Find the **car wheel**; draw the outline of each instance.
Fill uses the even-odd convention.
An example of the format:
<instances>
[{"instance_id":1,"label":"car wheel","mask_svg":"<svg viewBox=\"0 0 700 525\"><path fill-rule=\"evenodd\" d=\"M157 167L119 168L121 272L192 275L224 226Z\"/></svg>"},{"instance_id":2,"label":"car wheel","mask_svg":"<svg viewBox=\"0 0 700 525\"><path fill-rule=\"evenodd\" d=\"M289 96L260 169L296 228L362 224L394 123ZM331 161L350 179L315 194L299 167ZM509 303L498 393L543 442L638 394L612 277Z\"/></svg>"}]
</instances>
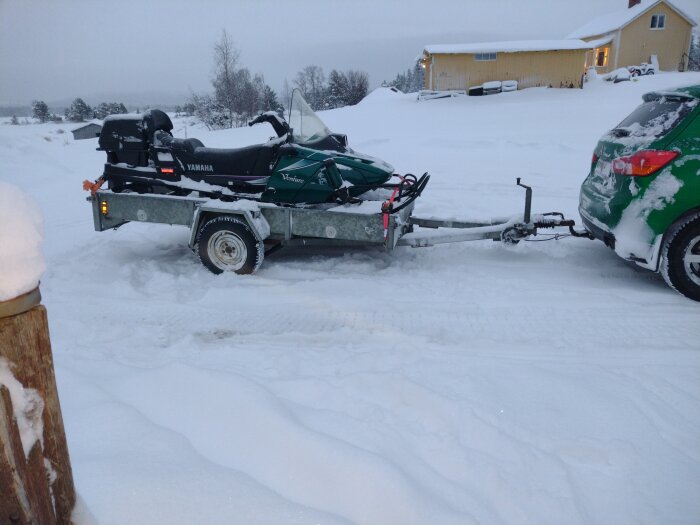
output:
<instances>
[{"instance_id":1,"label":"car wheel","mask_svg":"<svg viewBox=\"0 0 700 525\"><path fill-rule=\"evenodd\" d=\"M196 250L203 265L213 273L220 274L227 270L240 274L250 274L256 271L264 259L264 244L257 239L247 223L238 218L230 216L218 216L206 222L200 231L197 240Z\"/></svg>"},{"instance_id":2,"label":"car wheel","mask_svg":"<svg viewBox=\"0 0 700 525\"><path fill-rule=\"evenodd\" d=\"M700 217L696 216L673 226L662 246L660 271L665 280L669 285L680 293L693 300L700 301Z\"/></svg>"},{"instance_id":3,"label":"car wheel","mask_svg":"<svg viewBox=\"0 0 700 525\"><path fill-rule=\"evenodd\" d=\"M650 70L646 72L646 75L653 75L656 73L652 70Z\"/></svg>"},{"instance_id":4,"label":"car wheel","mask_svg":"<svg viewBox=\"0 0 700 525\"><path fill-rule=\"evenodd\" d=\"M632 77L636 77L640 76L640 71L635 69L636 70L632 70L630 73Z\"/></svg>"}]
</instances>

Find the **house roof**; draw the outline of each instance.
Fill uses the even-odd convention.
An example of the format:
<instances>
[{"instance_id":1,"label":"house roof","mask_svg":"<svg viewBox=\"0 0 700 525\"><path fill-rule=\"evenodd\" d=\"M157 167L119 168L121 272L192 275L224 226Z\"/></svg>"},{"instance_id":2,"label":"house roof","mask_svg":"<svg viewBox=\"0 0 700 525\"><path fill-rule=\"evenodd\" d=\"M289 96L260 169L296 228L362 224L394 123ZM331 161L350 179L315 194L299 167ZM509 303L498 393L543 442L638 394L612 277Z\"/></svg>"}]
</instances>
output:
<instances>
[{"instance_id":1,"label":"house roof","mask_svg":"<svg viewBox=\"0 0 700 525\"><path fill-rule=\"evenodd\" d=\"M592 43L585 42L577 39L564 39L560 40L536 40L489 42L458 44L430 45L425 46L424 49L428 54L464 54L506 52L548 51L557 50L584 50L593 48Z\"/></svg>"},{"instance_id":2,"label":"house roof","mask_svg":"<svg viewBox=\"0 0 700 525\"><path fill-rule=\"evenodd\" d=\"M636 6L597 17L579 28L568 35L567 38L577 39L614 32L630 23L642 15L662 2L675 11L693 26L698 25L692 18L677 7L670 0L643 0Z\"/></svg>"},{"instance_id":3,"label":"house roof","mask_svg":"<svg viewBox=\"0 0 700 525\"><path fill-rule=\"evenodd\" d=\"M91 126L96 126L101 127L103 122L99 121L89 121L78 127L70 131L74 132Z\"/></svg>"}]
</instances>

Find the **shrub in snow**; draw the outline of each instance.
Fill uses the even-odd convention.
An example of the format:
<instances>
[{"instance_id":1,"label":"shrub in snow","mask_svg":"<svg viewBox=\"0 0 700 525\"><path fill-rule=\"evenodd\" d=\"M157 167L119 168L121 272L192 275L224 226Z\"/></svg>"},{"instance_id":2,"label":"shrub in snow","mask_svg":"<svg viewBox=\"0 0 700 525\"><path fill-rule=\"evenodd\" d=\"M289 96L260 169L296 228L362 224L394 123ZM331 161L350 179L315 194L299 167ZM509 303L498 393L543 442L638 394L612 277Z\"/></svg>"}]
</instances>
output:
<instances>
[{"instance_id":1,"label":"shrub in snow","mask_svg":"<svg viewBox=\"0 0 700 525\"><path fill-rule=\"evenodd\" d=\"M0 247L0 301L9 300L28 292L36 287L45 269L45 261L41 250L42 238L42 219L40 211L34 202L21 190L13 185L0 181Z\"/></svg>"}]
</instances>

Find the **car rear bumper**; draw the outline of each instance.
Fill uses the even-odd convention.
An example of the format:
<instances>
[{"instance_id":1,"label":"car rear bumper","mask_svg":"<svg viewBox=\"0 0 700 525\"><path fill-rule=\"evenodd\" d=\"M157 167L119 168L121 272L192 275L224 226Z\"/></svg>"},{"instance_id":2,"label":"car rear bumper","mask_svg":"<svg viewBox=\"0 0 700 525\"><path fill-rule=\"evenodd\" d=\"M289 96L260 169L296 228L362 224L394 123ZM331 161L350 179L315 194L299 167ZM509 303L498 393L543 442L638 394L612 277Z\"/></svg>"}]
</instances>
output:
<instances>
[{"instance_id":1,"label":"car rear bumper","mask_svg":"<svg viewBox=\"0 0 700 525\"><path fill-rule=\"evenodd\" d=\"M614 250L615 248L615 237L612 232L611 232L597 221L588 215L586 211L579 207L579 212L584 226L595 238L604 242L604 244Z\"/></svg>"}]
</instances>

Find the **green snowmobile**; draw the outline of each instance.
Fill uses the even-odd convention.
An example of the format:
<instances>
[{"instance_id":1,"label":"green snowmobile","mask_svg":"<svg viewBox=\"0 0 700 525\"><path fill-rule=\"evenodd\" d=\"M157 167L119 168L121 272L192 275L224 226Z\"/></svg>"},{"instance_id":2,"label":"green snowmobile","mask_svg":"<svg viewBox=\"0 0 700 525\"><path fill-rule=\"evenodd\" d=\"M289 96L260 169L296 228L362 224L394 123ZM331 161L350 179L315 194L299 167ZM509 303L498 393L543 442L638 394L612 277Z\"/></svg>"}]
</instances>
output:
<instances>
[{"instance_id":1,"label":"green snowmobile","mask_svg":"<svg viewBox=\"0 0 700 525\"><path fill-rule=\"evenodd\" d=\"M130 191L185 195L196 192L204 196L226 200L247 199L290 205L356 202L357 197L370 190L387 187L403 204L416 199L428 182L429 174L418 178L412 175L394 176L392 166L381 160L355 152L349 147L346 135L331 133L306 102L298 90L293 91L287 122L274 112L266 112L251 120L248 125L269 122L278 136L266 143L237 149L223 149L207 148L196 138L179 139L172 136L173 125L166 113L154 109L142 115L114 115L106 118L99 139L99 149L107 152L107 158L100 184L106 181L113 192Z\"/></svg>"}]
</instances>

